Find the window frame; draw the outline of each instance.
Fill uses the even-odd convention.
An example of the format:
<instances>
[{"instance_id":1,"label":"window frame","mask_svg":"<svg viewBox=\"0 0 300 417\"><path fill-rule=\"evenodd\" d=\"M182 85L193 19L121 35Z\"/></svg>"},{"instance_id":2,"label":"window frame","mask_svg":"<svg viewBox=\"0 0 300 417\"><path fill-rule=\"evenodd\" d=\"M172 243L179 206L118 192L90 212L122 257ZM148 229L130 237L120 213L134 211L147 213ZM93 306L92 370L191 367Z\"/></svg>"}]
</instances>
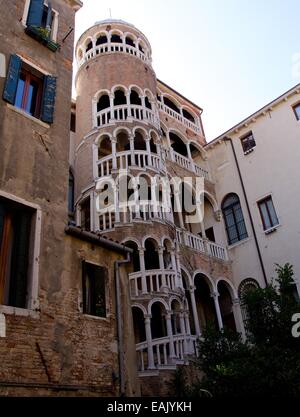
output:
<instances>
[{"instance_id":1,"label":"window frame","mask_svg":"<svg viewBox=\"0 0 300 417\"><path fill-rule=\"evenodd\" d=\"M81 262L81 266L82 284L81 289L82 287L82 313L86 316L98 319L107 320L109 317L108 298L108 285L109 273L108 269L104 266L88 260L82 258ZM105 272L103 279L104 281L103 285L104 287L104 303L105 315L98 315L91 312L87 311L86 288L86 266L89 265L95 268L102 268Z\"/></svg>"},{"instance_id":2,"label":"window frame","mask_svg":"<svg viewBox=\"0 0 300 417\"><path fill-rule=\"evenodd\" d=\"M246 134L240 137L240 139L242 147L244 154L248 154L250 152L256 147L256 143L253 132L251 131ZM251 136L254 143L254 145L246 149L245 150L244 141L248 139L248 141ZM248 143L248 142L249 141L245 142Z\"/></svg>"},{"instance_id":3,"label":"window frame","mask_svg":"<svg viewBox=\"0 0 300 417\"><path fill-rule=\"evenodd\" d=\"M239 196L235 193L229 193L231 194L227 194L223 200L221 207L222 208L222 212L225 224L225 228L227 237L228 245L231 246L237 244L241 242L249 237L243 212ZM229 228L233 226L228 226L226 212L226 211L231 210L231 213L233 217L234 223L233 227L234 226L237 236L237 240L233 242L231 238L230 237ZM242 221L237 221L235 210L234 212L233 208L238 205L239 205L242 216ZM232 203L226 207L224 207L224 203L230 196L236 196L238 200L234 203ZM243 235L240 235L237 225L242 223L244 224L245 232L245 237L240 237Z\"/></svg>"},{"instance_id":4,"label":"window frame","mask_svg":"<svg viewBox=\"0 0 300 417\"><path fill-rule=\"evenodd\" d=\"M292 106L294 113L295 116L297 121L300 121L300 102L297 103ZM299 108L299 114L298 114L296 109Z\"/></svg>"},{"instance_id":5,"label":"window frame","mask_svg":"<svg viewBox=\"0 0 300 417\"><path fill-rule=\"evenodd\" d=\"M54 16L52 21L51 30L51 34L50 39L54 42L58 41L57 40L58 31L59 13L56 9L52 8L52 11ZM22 23L25 28L27 28L27 22L30 6L31 0L26 0L22 19ZM48 8L48 1L44 0L44 6L45 4Z\"/></svg>"},{"instance_id":6,"label":"window frame","mask_svg":"<svg viewBox=\"0 0 300 417\"><path fill-rule=\"evenodd\" d=\"M279 221L278 217L273 201L272 195L269 195L258 201L257 202L258 207L261 219L264 232L268 232L268 231L273 229L279 226ZM270 213L268 205L266 203L269 201L271 201L275 215L276 215L277 223L275 224L273 224L272 218ZM267 212L269 222L271 225L270 227L266 227L265 219L263 214L261 206L262 204L266 204L265 205Z\"/></svg>"},{"instance_id":7,"label":"window frame","mask_svg":"<svg viewBox=\"0 0 300 417\"><path fill-rule=\"evenodd\" d=\"M14 106L35 118L40 119L42 107L41 109L44 86L44 79L41 78L35 75L29 70L22 65L21 70L19 76L19 81L21 76L21 75L25 75L24 88L22 93L21 106L17 106L15 101ZM31 81L35 81L38 85L38 89L35 106L34 112L32 114L26 110L27 106L27 102L29 94L29 89ZM17 89L18 91L18 86Z\"/></svg>"},{"instance_id":8,"label":"window frame","mask_svg":"<svg viewBox=\"0 0 300 417\"><path fill-rule=\"evenodd\" d=\"M33 311L39 311L39 300L38 296L39 280L39 264L41 240L42 211L39 205L33 204L25 200L0 190L0 196L5 199L9 200L14 203L19 204L34 210L32 217L30 236L29 254L28 255L27 296L25 308L15 307L7 305L0 305L0 313L22 315L26 312Z\"/></svg>"}]
</instances>

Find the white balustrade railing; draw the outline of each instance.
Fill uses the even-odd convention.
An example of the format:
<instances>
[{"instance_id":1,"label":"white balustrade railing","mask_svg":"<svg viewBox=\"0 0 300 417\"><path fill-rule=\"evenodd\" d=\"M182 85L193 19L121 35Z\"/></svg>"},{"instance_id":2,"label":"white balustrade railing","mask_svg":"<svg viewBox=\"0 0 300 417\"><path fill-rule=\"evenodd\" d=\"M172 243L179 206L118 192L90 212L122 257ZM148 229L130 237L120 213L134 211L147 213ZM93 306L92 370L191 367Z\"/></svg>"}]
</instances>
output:
<instances>
[{"instance_id":1,"label":"white balustrade railing","mask_svg":"<svg viewBox=\"0 0 300 417\"><path fill-rule=\"evenodd\" d=\"M154 169L158 171L162 169L161 159L160 159L159 155L151 153L150 154L146 151L134 151L134 157L132 162L131 151L124 151L116 153L116 169L123 170L127 170L129 167L146 168ZM111 175L111 171L113 166L113 155L109 155L97 161L98 169L98 174L99 178ZM134 164L131 163L134 162Z\"/></svg>"},{"instance_id":2,"label":"white balustrade railing","mask_svg":"<svg viewBox=\"0 0 300 417\"><path fill-rule=\"evenodd\" d=\"M98 45L94 47L88 51L84 54L82 59L78 61L79 66L80 66L87 61L99 55L106 54L114 52L124 53L129 54L138 58L150 65L151 65L151 60L141 51L137 48L133 46L122 43L106 43L104 44Z\"/></svg>"},{"instance_id":3,"label":"white balustrade railing","mask_svg":"<svg viewBox=\"0 0 300 417\"><path fill-rule=\"evenodd\" d=\"M107 108L96 113L96 127L103 127L113 122L128 121L132 119L138 120L143 122L150 123L159 129L159 120L154 111L146 107L139 105L127 104L123 104Z\"/></svg>"},{"instance_id":4,"label":"white balustrade railing","mask_svg":"<svg viewBox=\"0 0 300 417\"><path fill-rule=\"evenodd\" d=\"M173 270L147 270L143 273L140 271L129 274L129 281L130 291L131 297L138 297L145 294L150 294L162 292L165 286L169 291L176 291L177 286L176 277L176 272Z\"/></svg>"},{"instance_id":5,"label":"white balustrade railing","mask_svg":"<svg viewBox=\"0 0 300 417\"><path fill-rule=\"evenodd\" d=\"M176 234L177 239L180 244L187 246L198 252L205 253L214 258L216 258L224 261L228 261L228 254L226 248L223 246L214 242L210 241L207 239L203 239L199 236L193 234L185 230L177 229Z\"/></svg>"},{"instance_id":6,"label":"white balustrade railing","mask_svg":"<svg viewBox=\"0 0 300 417\"><path fill-rule=\"evenodd\" d=\"M194 172L198 175L207 179L209 179L209 175L208 171L204 169L197 164L192 160L178 153L172 149L170 149L165 151L168 159L175 162L179 165L188 170Z\"/></svg>"},{"instance_id":7,"label":"white balustrade railing","mask_svg":"<svg viewBox=\"0 0 300 417\"><path fill-rule=\"evenodd\" d=\"M184 116L177 112L172 109L159 101L158 102L159 108L160 110L165 112L166 113L170 116L174 118L186 127L192 130L196 133L200 134L201 133L201 129L200 128L197 124L192 122L184 117Z\"/></svg>"}]
</instances>

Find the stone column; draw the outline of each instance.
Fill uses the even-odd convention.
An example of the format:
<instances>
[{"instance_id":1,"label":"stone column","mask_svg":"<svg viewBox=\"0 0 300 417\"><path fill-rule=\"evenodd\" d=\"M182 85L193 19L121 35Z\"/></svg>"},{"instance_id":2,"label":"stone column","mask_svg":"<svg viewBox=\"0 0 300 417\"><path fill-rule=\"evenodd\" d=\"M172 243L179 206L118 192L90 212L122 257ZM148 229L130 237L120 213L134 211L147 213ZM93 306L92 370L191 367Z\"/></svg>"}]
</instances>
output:
<instances>
[{"instance_id":1,"label":"stone column","mask_svg":"<svg viewBox=\"0 0 300 417\"><path fill-rule=\"evenodd\" d=\"M116 183L114 186L114 197L115 215L115 222L118 223L120 222L120 215L119 198L119 191Z\"/></svg>"},{"instance_id":2,"label":"stone column","mask_svg":"<svg viewBox=\"0 0 300 417\"><path fill-rule=\"evenodd\" d=\"M135 166L136 165L135 160L135 156L134 151L135 153L134 146L134 135L131 135L129 138L130 145L131 159L131 166Z\"/></svg>"},{"instance_id":3,"label":"stone column","mask_svg":"<svg viewBox=\"0 0 300 417\"><path fill-rule=\"evenodd\" d=\"M199 320L196 303L195 296L194 291L195 293L195 287L190 287L190 295L191 299L192 309L194 320L196 335L199 336L201 335L201 330Z\"/></svg>"},{"instance_id":4,"label":"stone column","mask_svg":"<svg viewBox=\"0 0 300 417\"><path fill-rule=\"evenodd\" d=\"M171 318L171 313L172 312L168 311L166 313L166 319L167 333L169 340L169 353L170 361L172 364L176 356L175 354L174 343Z\"/></svg>"},{"instance_id":5,"label":"stone column","mask_svg":"<svg viewBox=\"0 0 300 417\"><path fill-rule=\"evenodd\" d=\"M188 344L186 336L187 334L185 323L185 320L183 311L182 310L179 314L180 324L181 334L184 335L184 339L183 343L184 353L185 355L188 354Z\"/></svg>"},{"instance_id":6,"label":"stone column","mask_svg":"<svg viewBox=\"0 0 300 417\"><path fill-rule=\"evenodd\" d=\"M142 294L146 294L148 293L147 286L146 278L145 263L144 256L145 250L142 248L140 248L139 251L140 269L141 275L142 293Z\"/></svg>"},{"instance_id":7,"label":"stone column","mask_svg":"<svg viewBox=\"0 0 300 417\"><path fill-rule=\"evenodd\" d=\"M223 322L220 308L219 303L219 294L218 292L214 292L210 295L212 296L214 300L215 308L217 316L218 324L220 330L224 329L223 328Z\"/></svg>"},{"instance_id":8,"label":"stone column","mask_svg":"<svg viewBox=\"0 0 300 417\"><path fill-rule=\"evenodd\" d=\"M154 361L153 348L152 343L151 324L151 315L145 315L144 319L145 327L146 339L147 343L148 357L148 369L155 369Z\"/></svg>"},{"instance_id":9,"label":"stone column","mask_svg":"<svg viewBox=\"0 0 300 417\"><path fill-rule=\"evenodd\" d=\"M128 120L132 120L133 118L131 114L131 110L130 97L130 92L126 92L125 95L126 95L126 99L127 113L128 111L127 118Z\"/></svg>"},{"instance_id":10,"label":"stone column","mask_svg":"<svg viewBox=\"0 0 300 417\"><path fill-rule=\"evenodd\" d=\"M240 306L240 302L239 298L234 298L232 301L233 312L236 326L237 331L241 334L244 341L246 338L246 336L244 324L243 320Z\"/></svg>"},{"instance_id":11,"label":"stone column","mask_svg":"<svg viewBox=\"0 0 300 417\"><path fill-rule=\"evenodd\" d=\"M170 289L167 286L165 272L165 268L163 254L164 249L163 247L159 247L158 250L159 261L162 278L162 290L165 291L166 289Z\"/></svg>"},{"instance_id":12,"label":"stone column","mask_svg":"<svg viewBox=\"0 0 300 417\"><path fill-rule=\"evenodd\" d=\"M147 164L148 166L152 166L151 150L150 145L150 138L148 135L145 139L146 144L147 160Z\"/></svg>"},{"instance_id":13,"label":"stone column","mask_svg":"<svg viewBox=\"0 0 300 417\"><path fill-rule=\"evenodd\" d=\"M114 109L114 94L109 94L110 106L110 120L113 121L115 120Z\"/></svg>"},{"instance_id":14,"label":"stone column","mask_svg":"<svg viewBox=\"0 0 300 417\"><path fill-rule=\"evenodd\" d=\"M117 143L117 139L114 137L111 138L112 154L112 169L115 170L117 169L117 156L116 158L117 150L117 146L116 148Z\"/></svg>"},{"instance_id":15,"label":"stone column","mask_svg":"<svg viewBox=\"0 0 300 417\"><path fill-rule=\"evenodd\" d=\"M185 228L184 225L182 210L182 208L180 204L179 190L174 190L175 207L176 207L179 219L180 226L183 230Z\"/></svg>"},{"instance_id":16,"label":"stone column","mask_svg":"<svg viewBox=\"0 0 300 417\"><path fill-rule=\"evenodd\" d=\"M98 146L95 144L92 145L93 161L93 176L94 180L100 176L99 174L98 157Z\"/></svg>"}]
</instances>

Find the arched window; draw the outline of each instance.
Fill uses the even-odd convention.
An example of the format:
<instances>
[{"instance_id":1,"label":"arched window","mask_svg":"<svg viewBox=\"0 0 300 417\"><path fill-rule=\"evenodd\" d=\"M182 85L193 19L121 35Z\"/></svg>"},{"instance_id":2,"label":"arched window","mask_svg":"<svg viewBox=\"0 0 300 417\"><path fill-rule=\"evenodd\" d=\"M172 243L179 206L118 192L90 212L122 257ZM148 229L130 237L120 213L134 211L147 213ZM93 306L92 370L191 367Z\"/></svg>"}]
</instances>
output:
<instances>
[{"instance_id":1,"label":"arched window","mask_svg":"<svg viewBox=\"0 0 300 417\"><path fill-rule=\"evenodd\" d=\"M242 240L248 237L244 219L240 203L239 197L235 194L229 194L224 198L222 205L222 210L225 222L228 241L229 246L230 245Z\"/></svg>"},{"instance_id":2,"label":"arched window","mask_svg":"<svg viewBox=\"0 0 300 417\"><path fill-rule=\"evenodd\" d=\"M111 42L114 43L122 43L122 41L121 37L117 34L113 34L111 37Z\"/></svg>"},{"instance_id":3,"label":"arched window","mask_svg":"<svg viewBox=\"0 0 300 417\"><path fill-rule=\"evenodd\" d=\"M97 104L97 112L98 112L110 107L110 101L109 96L105 94L100 97Z\"/></svg>"},{"instance_id":4,"label":"arched window","mask_svg":"<svg viewBox=\"0 0 300 417\"><path fill-rule=\"evenodd\" d=\"M96 46L103 44L106 44L108 42L107 37L106 35L100 35L100 38L99 36L96 42Z\"/></svg>"},{"instance_id":5,"label":"arched window","mask_svg":"<svg viewBox=\"0 0 300 417\"><path fill-rule=\"evenodd\" d=\"M131 38L127 36L125 40L125 42L126 44L131 46L134 47L135 47L135 43L134 42L132 38L131 40Z\"/></svg>"},{"instance_id":6,"label":"arched window","mask_svg":"<svg viewBox=\"0 0 300 417\"><path fill-rule=\"evenodd\" d=\"M93 48L93 42L91 41L87 44L86 48L86 52L87 52Z\"/></svg>"}]
</instances>

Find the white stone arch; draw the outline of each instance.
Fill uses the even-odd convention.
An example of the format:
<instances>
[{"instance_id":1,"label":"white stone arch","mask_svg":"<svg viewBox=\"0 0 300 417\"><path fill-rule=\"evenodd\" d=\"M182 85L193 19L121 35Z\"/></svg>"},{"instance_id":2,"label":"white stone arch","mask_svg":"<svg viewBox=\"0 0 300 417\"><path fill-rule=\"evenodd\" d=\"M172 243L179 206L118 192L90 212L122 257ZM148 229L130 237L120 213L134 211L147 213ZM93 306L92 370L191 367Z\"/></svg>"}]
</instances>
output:
<instances>
[{"instance_id":1,"label":"white stone arch","mask_svg":"<svg viewBox=\"0 0 300 417\"><path fill-rule=\"evenodd\" d=\"M120 126L115 129L114 129L113 133L113 137L117 137L117 136L119 133L126 132L130 138L131 134L132 136L132 131L128 128L125 126Z\"/></svg>"},{"instance_id":2,"label":"white stone arch","mask_svg":"<svg viewBox=\"0 0 300 417\"><path fill-rule=\"evenodd\" d=\"M151 309L153 304L157 302L161 303L165 308L167 313L168 310L169 312L169 306L165 299L158 297L156 297L151 300L150 301L148 305L148 314L151 315Z\"/></svg>"},{"instance_id":3,"label":"white stone arch","mask_svg":"<svg viewBox=\"0 0 300 417\"><path fill-rule=\"evenodd\" d=\"M79 46L77 49L77 60L80 61L83 59L85 51L83 50L82 46Z\"/></svg>"},{"instance_id":4,"label":"white stone arch","mask_svg":"<svg viewBox=\"0 0 300 417\"><path fill-rule=\"evenodd\" d=\"M196 112L186 105L181 105L181 107L184 111L185 110L193 116L195 120L195 124L198 117L199 119L199 117L196 113Z\"/></svg>"},{"instance_id":5,"label":"white stone arch","mask_svg":"<svg viewBox=\"0 0 300 417\"><path fill-rule=\"evenodd\" d=\"M99 38L104 35L105 37L106 35L107 41L108 43L109 36L109 32L103 29L101 30L94 35L94 39L95 45L96 47L96 43L98 39Z\"/></svg>"},{"instance_id":6,"label":"white stone arch","mask_svg":"<svg viewBox=\"0 0 300 417\"><path fill-rule=\"evenodd\" d=\"M137 239L133 237L128 237L124 238L121 242L122 245L123 243L126 247L126 242L132 241L132 242L136 243L139 250L143 248L142 247L141 242Z\"/></svg>"},{"instance_id":7,"label":"white stone arch","mask_svg":"<svg viewBox=\"0 0 300 417\"><path fill-rule=\"evenodd\" d=\"M189 144L189 141L187 137L181 132L177 129L172 127L173 128L169 128L168 132L168 136L171 133L173 133L179 137L183 142L185 145Z\"/></svg>"},{"instance_id":8,"label":"white stone arch","mask_svg":"<svg viewBox=\"0 0 300 417\"><path fill-rule=\"evenodd\" d=\"M126 40L127 36L128 38L132 38L130 39L134 42L135 46L137 41L137 36L131 32L125 32L124 35L124 41L126 44Z\"/></svg>"},{"instance_id":9,"label":"white stone arch","mask_svg":"<svg viewBox=\"0 0 300 417\"><path fill-rule=\"evenodd\" d=\"M131 304L131 308L135 307L140 309L143 312L144 316L144 318L147 314L147 310L143 305L138 303L133 303L135 304Z\"/></svg>"},{"instance_id":10,"label":"white stone arch","mask_svg":"<svg viewBox=\"0 0 300 417\"><path fill-rule=\"evenodd\" d=\"M185 273L187 277L189 282L188 283L188 288L194 285L194 283L193 279L191 275L187 269L188 268L184 267L181 263L180 268L183 272L184 270L184 274Z\"/></svg>"},{"instance_id":11,"label":"white stone arch","mask_svg":"<svg viewBox=\"0 0 300 417\"><path fill-rule=\"evenodd\" d=\"M228 285L229 289L228 287L232 300L237 299L238 299L238 293L236 289L231 281L224 277L219 277L216 281L216 290L218 293L218 285L220 282L224 282Z\"/></svg>"},{"instance_id":12,"label":"white stone arch","mask_svg":"<svg viewBox=\"0 0 300 417\"><path fill-rule=\"evenodd\" d=\"M150 101L154 101L155 99L153 94L151 90L147 88L146 88L143 93L145 97L146 95L149 99L150 97Z\"/></svg>"},{"instance_id":13,"label":"white stone arch","mask_svg":"<svg viewBox=\"0 0 300 417\"><path fill-rule=\"evenodd\" d=\"M104 136L108 136L110 139L111 141L112 137L111 133L105 132L103 132L97 136L94 142L94 144L98 147L99 147L101 143Z\"/></svg>"},{"instance_id":14,"label":"white stone arch","mask_svg":"<svg viewBox=\"0 0 300 417\"><path fill-rule=\"evenodd\" d=\"M216 292L217 287L215 282L213 280L207 273L202 270L198 269L199 270L194 271L192 281L192 285L196 286L195 285L195 279L198 274L202 274L201 275L206 278L205 279L209 287L211 292Z\"/></svg>"},{"instance_id":15,"label":"white stone arch","mask_svg":"<svg viewBox=\"0 0 300 417\"><path fill-rule=\"evenodd\" d=\"M84 53L86 53L86 49L89 43L92 42L93 45L92 50L95 46L95 45L93 37L89 36L88 36L83 43Z\"/></svg>"},{"instance_id":16,"label":"white stone arch","mask_svg":"<svg viewBox=\"0 0 300 417\"><path fill-rule=\"evenodd\" d=\"M189 145L193 145L200 153L203 159L206 160L207 158L207 153L205 149L200 145L202 144L200 144L194 140L190 140L189 143Z\"/></svg>"},{"instance_id":17,"label":"white stone arch","mask_svg":"<svg viewBox=\"0 0 300 417\"><path fill-rule=\"evenodd\" d=\"M158 134L154 129L150 129L148 133L148 134L151 139L152 136L151 135L155 136L153 138L153 140L155 144L160 142L160 138Z\"/></svg>"},{"instance_id":18,"label":"white stone arch","mask_svg":"<svg viewBox=\"0 0 300 417\"><path fill-rule=\"evenodd\" d=\"M149 49L147 44L143 39L139 37L137 40L137 49L140 45L143 49L145 55L146 54L146 50Z\"/></svg>"},{"instance_id":19,"label":"white stone arch","mask_svg":"<svg viewBox=\"0 0 300 417\"><path fill-rule=\"evenodd\" d=\"M143 238L142 243L142 248L145 249L145 243L147 239L151 239L155 241L157 243L157 247L161 246L160 245L160 244L159 240L155 237L151 235L147 235Z\"/></svg>"},{"instance_id":20,"label":"white stone arch","mask_svg":"<svg viewBox=\"0 0 300 417\"><path fill-rule=\"evenodd\" d=\"M113 86L111 90L111 92L114 96L116 90L120 90L124 92L125 95L129 94L128 93L128 88L125 86L121 84L117 84Z\"/></svg>"},{"instance_id":21,"label":"white stone arch","mask_svg":"<svg viewBox=\"0 0 300 417\"><path fill-rule=\"evenodd\" d=\"M204 190L204 195L210 203L212 205L213 209L214 212L218 212L219 211L219 207L217 202L214 196L206 190Z\"/></svg>"},{"instance_id":22,"label":"white stone arch","mask_svg":"<svg viewBox=\"0 0 300 417\"><path fill-rule=\"evenodd\" d=\"M168 93L164 92L160 95L163 97L166 97L167 98L175 104L179 110L183 107L182 106L180 102L172 95Z\"/></svg>"},{"instance_id":23,"label":"white stone arch","mask_svg":"<svg viewBox=\"0 0 300 417\"><path fill-rule=\"evenodd\" d=\"M124 33L121 30L117 29L113 28L115 29L111 29L108 33L108 39L110 43L111 41L112 34L113 35L119 35L123 43L124 43L125 39L124 37Z\"/></svg>"},{"instance_id":24,"label":"white stone arch","mask_svg":"<svg viewBox=\"0 0 300 417\"><path fill-rule=\"evenodd\" d=\"M128 88L129 95L131 91L134 91L138 93L140 97L143 97L144 96L144 92L143 92L142 88L135 84L131 84Z\"/></svg>"},{"instance_id":25,"label":"white stone arch","mask_svg":"<svg viewBox=\"0 0 300 417\"><path fill-rule=\"evenodd\" d=\"M111 91L107 89L100 89L102 90L98 90L95 94L94 97L94 101L97 103L101 97L101 96L106 95L110 96L111 95Z\"/></svg>"},{"instance_id":26,"label":"white stone arch","mask_svg":"<svg viewBox=\"0 0 300 417\"><path fill-rule=\"evenodd\" d=\"M171 306L173 301L177 301L179 303L181 311L182 310L184 310L184 304L183 300L178 297L179 296L173 295L172 295L169 300L169 310L172 310Z\"/></svg>"},{"instance_id":27,"label":"white stone arch","mask_svg":"<svg viewBox=\"0 0 300 417\"><path fill-rule=\"evenodd\" d=\"M146 139L149 135L148 131L143 127L141 126L135 126L132 131L132 132L134 136L137 132L141 133L144 139L145 141Z\"/></svg>"},{"instance_id":28,"label":"white stone arch","mask_svg":"<svg viewBox=\"0 0 300 417\"><path fill-rule=\"evenodd\" d=\"M175 250L175 245L173 240L167 235L163 235L163 237L161 239L161 247L164 247L164 243L167 239L169 241L171 245L171 249L174 250Z\"/></svg>"}]
</instances>

